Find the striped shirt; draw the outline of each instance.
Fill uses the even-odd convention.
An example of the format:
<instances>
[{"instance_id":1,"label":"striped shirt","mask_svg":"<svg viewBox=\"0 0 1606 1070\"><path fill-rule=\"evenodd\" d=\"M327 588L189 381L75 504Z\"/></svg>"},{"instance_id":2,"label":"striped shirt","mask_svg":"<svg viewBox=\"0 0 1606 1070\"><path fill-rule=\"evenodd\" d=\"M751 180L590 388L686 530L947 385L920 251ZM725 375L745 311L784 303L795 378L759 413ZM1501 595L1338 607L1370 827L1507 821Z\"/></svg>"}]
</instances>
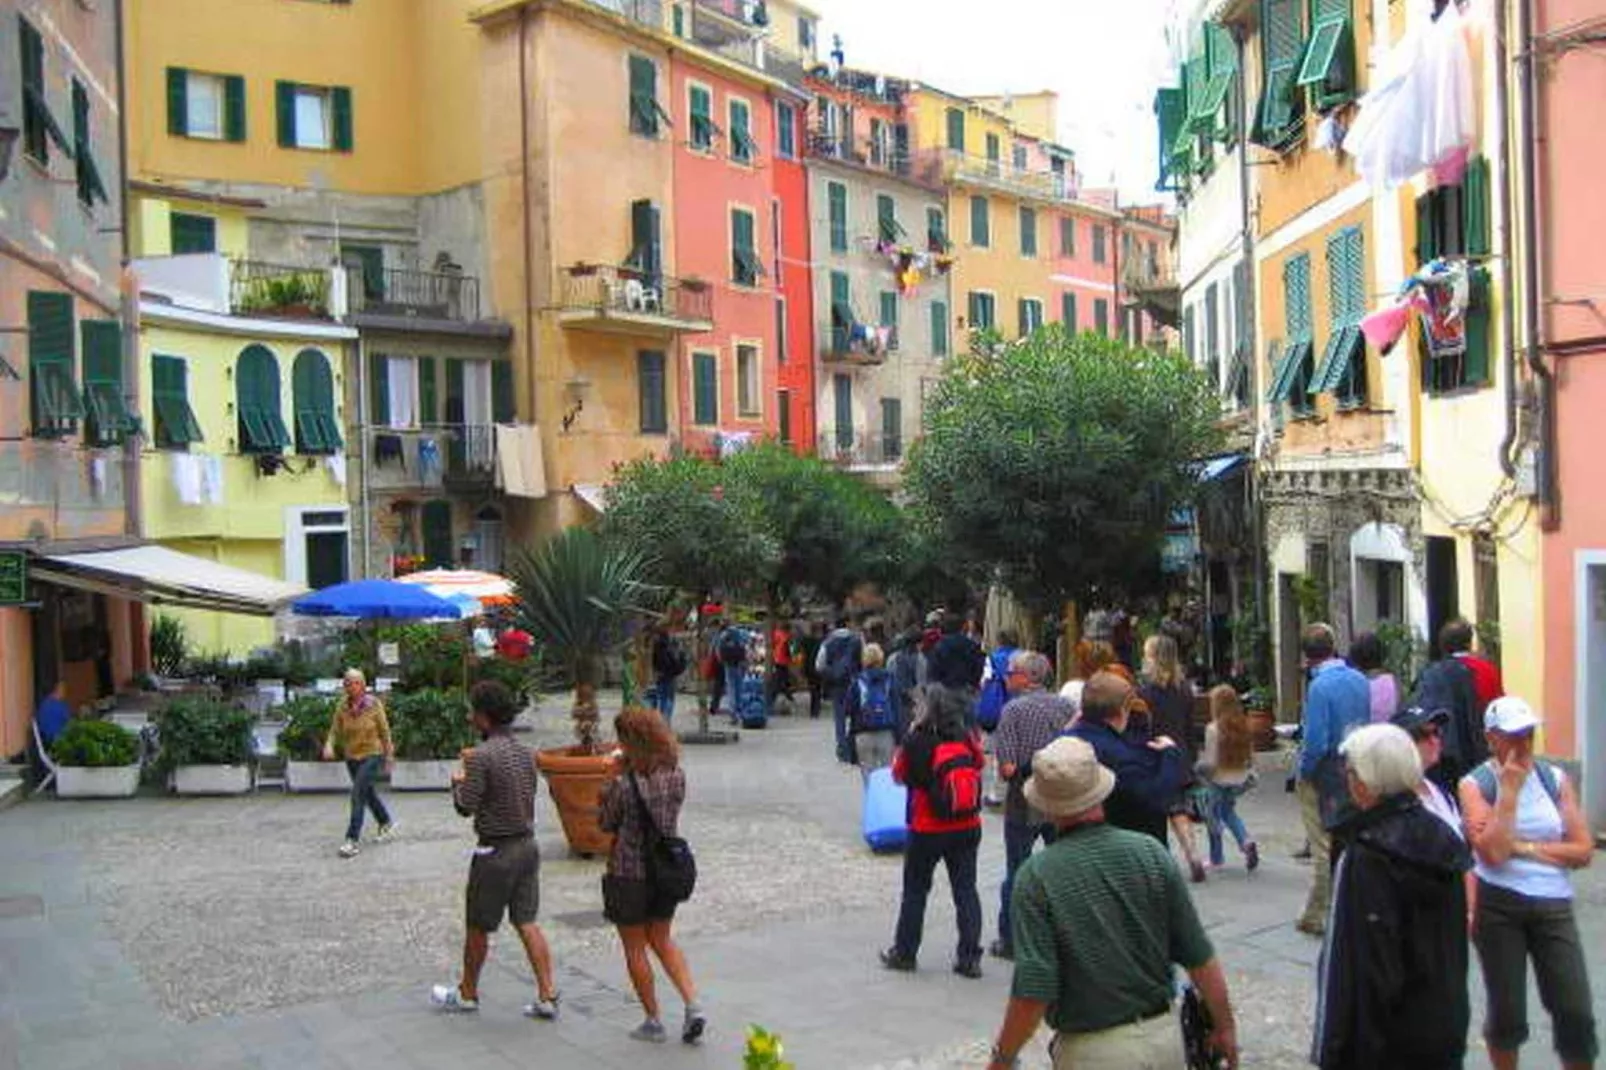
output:
<instances>
[{"instance_id":1,"label":"striped shirt","mask_svg":"<svg viewBox=\"0 0 1606 1070\"><path fill-rule=\"evenodd\" d=\"M535 798L538 779L534 752L507 732L498 732L490 736L465 757L465 778L453 786L453 802L460 815L473 817L475 831L482 842L533 835Z\"/></svg>"},{"instance_id":2,"label":"striped shirt","mask_svg":"<svg viewBox=\"0 0 1606 1070\"><path fill-rule=\"evenodd\" d=\"M616 834L608 865L608 872L611 876L640 880L647 879L646 858L648 832L628 769L610 783L603 796L599 821L601 828ZM685 773L678 767L656 769L648 774L635 774L634 781L659 833L664 836L677 836L678 819L686 794Z\"/></svg>"},{"instance_id":3,"label":"striped shirt","mask_svg":"<svg viewBox=\"0 0 1606 1070\"><path fill-rule=\"evenodd\" d=\"M1012 996L1048 1004L1047 1021L1061 1033L1094 1032L1144 1019L1170 1008L1172 997L1171 963L1193 970L1215 955L1181 877L1166 848L1150 837L1101 823L1060 832L1054 843L1031 857L1017 874L1010 908L1015 961Z\"/></svg>"}]
</instances>

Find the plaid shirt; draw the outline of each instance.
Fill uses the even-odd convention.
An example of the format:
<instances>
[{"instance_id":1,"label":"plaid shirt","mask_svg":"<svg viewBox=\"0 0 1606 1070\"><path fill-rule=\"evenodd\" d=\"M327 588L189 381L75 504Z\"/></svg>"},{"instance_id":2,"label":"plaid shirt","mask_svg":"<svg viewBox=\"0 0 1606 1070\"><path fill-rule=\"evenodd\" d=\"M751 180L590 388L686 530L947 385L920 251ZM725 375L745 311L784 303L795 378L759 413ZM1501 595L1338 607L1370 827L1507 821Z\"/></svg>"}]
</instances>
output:
<instances>
[{"instance_id":1,"label":"plaid shirt","mask_svg":"<svg viewBox=\"0 0 1606 1070\"><path fill-rule=\"evenodd\" d=\"M630 774L627 770L611 782L603 797L600 813L601 828L616 833L607 872L614 877L646 880L646 856L648 831L644 823ZM686 788L685 774L679 767L658 769L649 774L636 774L634 780L660 835L677 836L678 818L685 798Z\"/></svg>"},{"instance_id":2,"label":"plaid shirt","mask_svg":"<svg viewBox=\"0 0 1606 1070\"><path fill-rule=\"evenodd\" d=\"M1006 821L1029 824L1033 819L1023 792L1027 767L1035 754L1059 736L1076 711L1068 699L1043 689L1021 693L1005 704L993 740L994 755L1000 765L1011 764L1021 767L1007 785L1004 813Z\"/></svg>"}]
</instances>

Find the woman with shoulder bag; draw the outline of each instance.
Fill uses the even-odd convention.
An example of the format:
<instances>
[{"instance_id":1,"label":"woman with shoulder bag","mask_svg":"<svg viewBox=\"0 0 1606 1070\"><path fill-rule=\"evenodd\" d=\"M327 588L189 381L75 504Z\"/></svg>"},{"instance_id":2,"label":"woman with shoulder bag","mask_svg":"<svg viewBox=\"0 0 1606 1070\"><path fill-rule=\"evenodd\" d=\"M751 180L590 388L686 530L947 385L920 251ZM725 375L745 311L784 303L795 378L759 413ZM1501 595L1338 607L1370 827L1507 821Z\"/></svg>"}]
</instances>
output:
<instances>
[{"instance_id":1,"label":"woman with shoulder bag","mask_svg":"<svg viewBox=\"0 0 1606 1070\"><path fill-rule=\"evenodd\" d=\"M602 829L616 834L603 883L604 915L616 926L622 940L629 977L645 1012L645 1020L629 1035L638 1040L661 1043L668 1038L661 1017L649 951L657 957L686 1005L681 1040L696 1044L707 1026L685 956L672 938L671 927L675 909L690 890L655 870L654 863L666 841L685 848L677 838L677 826L686 791L685 775L678 763L678 742L661 716L651 709L627 708L615 718L615 732L622 751L619 773L603 794L599 818Z\"/></svg>"}]
</instances>

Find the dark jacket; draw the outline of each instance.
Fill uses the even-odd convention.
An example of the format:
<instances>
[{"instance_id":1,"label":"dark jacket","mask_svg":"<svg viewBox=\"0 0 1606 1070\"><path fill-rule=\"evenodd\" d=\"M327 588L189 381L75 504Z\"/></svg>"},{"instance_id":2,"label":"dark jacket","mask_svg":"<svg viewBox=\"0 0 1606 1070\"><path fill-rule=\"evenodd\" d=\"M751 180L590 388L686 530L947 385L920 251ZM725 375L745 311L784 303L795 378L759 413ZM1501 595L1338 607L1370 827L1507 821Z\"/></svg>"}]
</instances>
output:
<instances>
[{"instance_id":1,"label":"dark jacket","mask_svg":"<svg viewBox=\"0 0 1606 1070\"><path fill-rule=\"evenodd\" d=\"M652 648L651 657L654 673L659 679L672 680L683 674L687 666L687 659L681 647L673 638L666 634L660 634L655 638Z\"/></svg>"},{"instance_id":2,"label":"dark jacket","mask_svg":"<svg viewBox=\"0 0 1606 1070\"><path fill-rule=\"evenodd\" d=\"M1116 787L1104 804L1107 822L1114 826L1151 835L1162 843L1167 843L1167 816L1170 805L1180 789L1184 757L1179 747L1157 751L1129 740L1102 722L1080 721L1063 734L1084 740L1092 746L1100 764L1116 774Z\"/></svg>"},{"instance_id":3,"label":"dark jacket","mask_svg":"<svg viewBox=\"0 0 1606 1070\"><path fill-rule=\"evenodd\" d=\"M1419 1067L1459 1067L1465 1051L1470 1015L1467 982L1468 957L1464 874L1472 863L1467 846L1444 822L1423 808L1414 794L1396 795L1350 820L1341 830L1350 842L1335 871L1332 913L1318 975L1318 1002L1312 1061L1325 1070L1414 1070Z\"/></svg>"},{"instance_id":4,"label":"dark jacket","mask_svg":"<svg viewBox=\"0 0 1606 1070\"><path fill-rule=\"evenodd\" d=\"M1417 683L1416 690L1408 704L1429 710L1446 709L1452 716L1443 734L1443 751L1441 761L1444 776L1453 784L1455 778L1473 768L1489 756L1483 725L1483 710L1479 705L1473 672L1456 657L1442 657L1425 667Z\"/></svg>"},{"instance_id":5,"label":"dark jacket","mask_svg":"<svg viewBox=\"0 0 1606 1070\"><path fill-rule=\"evenodd\" d=\"M979 644L962 634L957 633L943 636L928 654L928 683L935 683L951 689L979 689L987 658Z\"/></svg>"},{"instance_id":6,"label":"dark jacket","mask_svg":"<svg viewBox=\"0 0 1606 1070\"><path fill-rule=\"evenodd\" d=\"M1198 753L1194 742L1193 719L1194 700L1191 686L1185 684L1177 687L1162 687L1146 682L1139 690L1139 694L1149 708L1149 739L1168 736L1174 740L1185 754L1181 786L1188 787L1193 781L1192 771L1197 761Z\"/></svg>"}]
</instances>

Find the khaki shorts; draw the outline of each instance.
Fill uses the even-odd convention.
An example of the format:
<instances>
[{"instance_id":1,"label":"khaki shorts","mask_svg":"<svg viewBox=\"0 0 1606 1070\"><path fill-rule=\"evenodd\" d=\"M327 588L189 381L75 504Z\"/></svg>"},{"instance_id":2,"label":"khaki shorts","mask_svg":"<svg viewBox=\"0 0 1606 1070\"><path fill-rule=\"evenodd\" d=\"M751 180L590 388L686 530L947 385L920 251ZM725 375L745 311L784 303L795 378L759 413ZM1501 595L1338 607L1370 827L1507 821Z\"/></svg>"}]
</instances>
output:
<instances>
[{"instance_id":1,"label":"khaki shorts","mask_svg":"<svg viewBox=\"0 0 1606 1070\"><path fill-rule=\"evenodd\" d=\"M515 927L536 921L539 904L539 852L533 836L483 844L475 850L470 869L466 895L466 921L469 928L493 933L499 926L504 914Z\"/></svg>"},{"instance_id":2,"label":"khaki shorts","mask_svg":"<svg viewBox=\"0 0 1606 1070\"><path fill-rule=\"evenodd\" d=\"M1091 1033L1057 1034L1051 1046L1055 1070L1184 1070L1187 1064L1178 1017L1168 1011L1151 1018Z\"/></svg>"}]
</instances>

